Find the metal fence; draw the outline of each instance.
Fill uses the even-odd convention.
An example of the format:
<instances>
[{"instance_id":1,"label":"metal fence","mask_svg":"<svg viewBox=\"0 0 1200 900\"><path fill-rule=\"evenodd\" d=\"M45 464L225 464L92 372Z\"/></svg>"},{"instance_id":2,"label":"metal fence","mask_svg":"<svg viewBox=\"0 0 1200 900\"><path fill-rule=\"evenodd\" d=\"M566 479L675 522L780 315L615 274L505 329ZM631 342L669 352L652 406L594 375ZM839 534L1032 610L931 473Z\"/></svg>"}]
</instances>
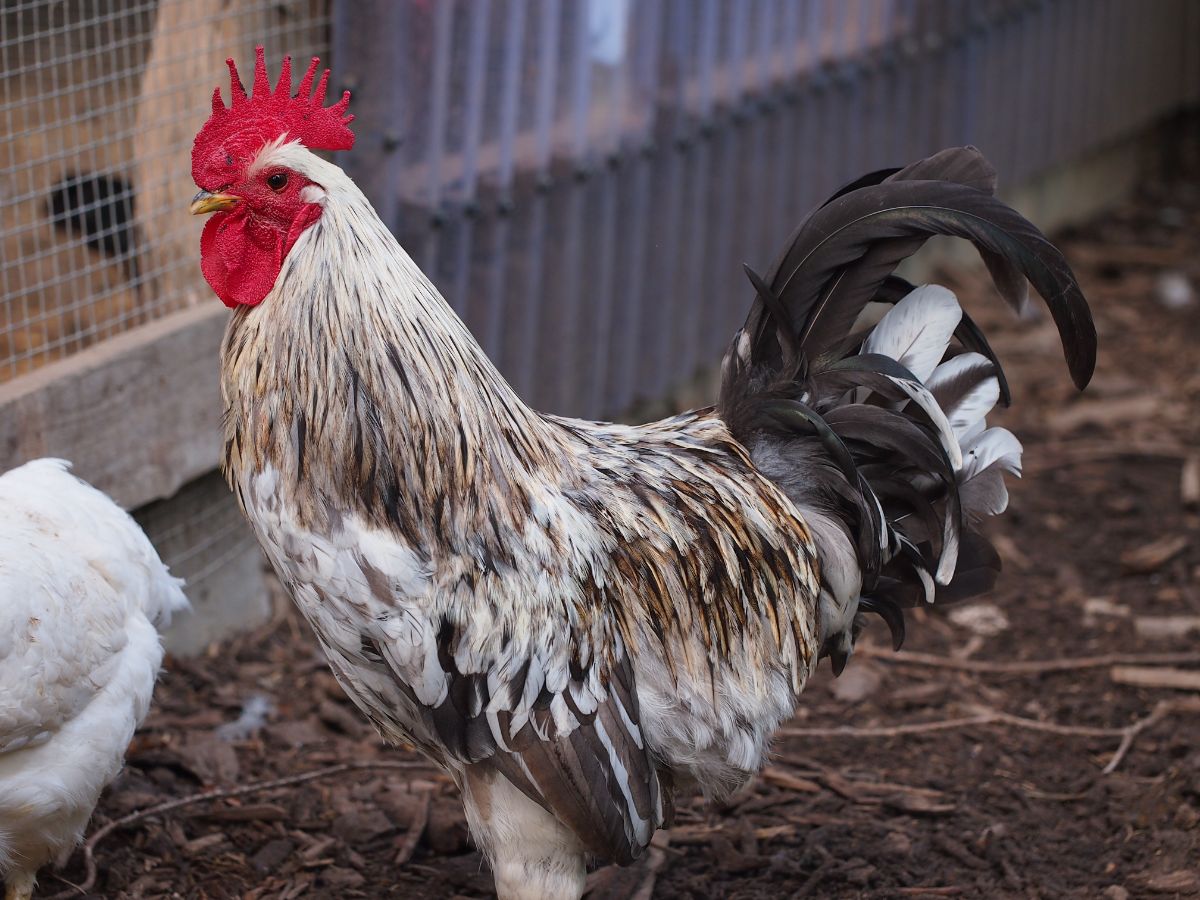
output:
<instances>
[{"instance_id":1,"label":"metal fence","mask_svg":"<svg viewBox=\"0 0 1200 900\"><path fill-rule=\"evenodd\" d=\"M187 153L227 54L247 59L255 42L266 43L268 56L322 54L354 97L359 145L341 159L523 395L542 409L592 416L611 415L714 362L749 301L739 264L764 264L803 211L841 182L874 167L905 162L947 144L979 144L1011 185L1200 99L1200 3L1195 0L292 0L91 0L6 3L0 17L0 247L0 380L10 379L168 312L211 300L196 267L198 226L185 211L191 189Z\"/></svg>"},{"instance_id":2,"label":"metal fence","mask_svg":"<svg viewBox=\"0 0 1200 900\"><path fill-rule=\"evenodd\" d=\"M838 185L876 167L901 164L950 144L975 143L987 153L1010 186L1132 131L1200 97L1200 2L1121 0L630 0L484 0L472 3L416 3L392 9L389 28L367 29L379 4L345 3L336 8L334 39L343 74L361 94L360 147L347 165L522 395L542 409L593 417L614 414L713 364L744 313L749 294L740 264L766 265L801 214ZM399 54L382 50L402 34Z\"/></svg>"}]
</instances>

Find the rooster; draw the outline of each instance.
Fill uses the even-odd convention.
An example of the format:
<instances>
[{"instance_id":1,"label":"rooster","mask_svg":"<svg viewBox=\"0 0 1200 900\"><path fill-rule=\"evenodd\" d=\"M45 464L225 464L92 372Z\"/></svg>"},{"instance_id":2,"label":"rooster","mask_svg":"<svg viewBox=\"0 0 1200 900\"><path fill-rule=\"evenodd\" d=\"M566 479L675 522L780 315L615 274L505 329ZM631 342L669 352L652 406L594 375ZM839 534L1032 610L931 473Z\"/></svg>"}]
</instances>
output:
<instances>
[{"instance_id":1,"label":"rooster","mask_svg":"<svg viewBox=\"0 0 1200 900\"><path fill-rule=\"evenodd\" d=\"M343 688L388 741L414 746L446 769L461 789L470 828L491 864L500 898L579 897L588 854L630 864L671 816L674 794L693 787L719 799L753 778L823 655L840 672L867 612L881 615L899 644L907 606L976 595L993 585L1000 561L977 527L1008 502L1002 475L1019 469L1020 443L984 418L1007 390L995 354L947 289L904 283L892 270L933 234L959 235L976 243L1005 298L1020 307L1029 280L1052 310L1076 385L1085 386L1094 366L1096 336L1087 305L1064 259L1033 226L993 197L995 173L975 148L950 149L902 169L875 172L842 189L802 222L769 272L750 275L756 299L725 357L717 406L638 427L542 415L524 405L345 173L313 152L351 148L349 93L326 108L327 70L314 91L315 58L293 96L289 59L272 90L260 47L249 95L230 59L231 105L215 90L212 113L193 146L194 214L212 213L201 238L202 273L232 314L221 350L225 476L276 572L307 619Z\"/></svg>"},{"instance_id":2,"label":"rooster","mask_svg":"<svg viewBox=\"0 0 1200 900\"><path fill-rule=\"evenodd\" d=\"M70 474L64 460L39 459L0 475L0 684L0 874L6 882L6 900L29 900L39 867L77 843L104 787L119 773L132 735L147 713L163 653L158 632L187 604L179 579L172 578L139 526L107 496Z\"/></svg>"}]
</instances>

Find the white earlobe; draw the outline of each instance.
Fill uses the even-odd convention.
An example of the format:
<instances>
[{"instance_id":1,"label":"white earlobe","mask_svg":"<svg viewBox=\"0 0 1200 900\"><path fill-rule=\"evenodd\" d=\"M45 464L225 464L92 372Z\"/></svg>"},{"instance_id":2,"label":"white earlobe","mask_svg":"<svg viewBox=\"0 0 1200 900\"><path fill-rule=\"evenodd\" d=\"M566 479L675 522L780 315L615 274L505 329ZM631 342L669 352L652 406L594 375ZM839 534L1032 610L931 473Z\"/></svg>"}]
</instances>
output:
<instances>
[{"instance_id":1,"label":"white earlobe","mask_svg":"<svg viewBox=\"0 0 1200 900\"><path fill-rule=\"evenodd\" d=\"M327 197L326 191L318 185L311 184L304 187L300 193L300 199L305 203L325 205Z\"/></svg>"}]
</instances>

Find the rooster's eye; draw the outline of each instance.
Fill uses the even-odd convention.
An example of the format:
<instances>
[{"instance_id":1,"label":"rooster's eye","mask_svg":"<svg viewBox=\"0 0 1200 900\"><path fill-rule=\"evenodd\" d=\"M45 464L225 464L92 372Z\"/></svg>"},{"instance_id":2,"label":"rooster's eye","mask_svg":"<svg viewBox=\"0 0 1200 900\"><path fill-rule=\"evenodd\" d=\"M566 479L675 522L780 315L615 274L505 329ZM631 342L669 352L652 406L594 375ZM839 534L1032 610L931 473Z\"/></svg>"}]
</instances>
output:
<instances>
[{"instance_id":1,"label":"rooster's eye","mask_svg":"<svg viewBox=\"0 0 1200 900\"><path fill-rule=\"evenodd\" d=\"M287 186L288 178L286 173L282 172L277 172L270 175L267 179L267 184L272 190L277 192L281 191Z\"/></svg>"}]
</instances>

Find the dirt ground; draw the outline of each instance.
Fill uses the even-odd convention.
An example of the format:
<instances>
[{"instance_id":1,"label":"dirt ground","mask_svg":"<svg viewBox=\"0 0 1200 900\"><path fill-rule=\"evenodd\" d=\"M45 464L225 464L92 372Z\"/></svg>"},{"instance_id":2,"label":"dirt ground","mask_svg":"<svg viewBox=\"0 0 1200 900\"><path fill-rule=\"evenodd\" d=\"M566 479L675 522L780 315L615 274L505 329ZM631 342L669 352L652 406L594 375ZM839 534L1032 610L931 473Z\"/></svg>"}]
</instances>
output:
<instances>
[{"instance_id":1,"label":"dirt ground","mask_svg":"<svg viewBox=\"0 0 1200 900\"><path fill-rule=\"evenodd\" d=\"M631 870L600 869L592 896L664 898L858 897L1200 897L1200 436L1200 299L1175 309L1161 301L1181 275L1200 285L1200 191L1188 183L1147 190L1135 203L1060 238L1094 306L1101 338L1100 368L1086 395L1073 393L1049 319L1017 321L972 277L955 285L994 339L1013 386L1015 406L1000 417L1026 443L1026 477L1012 489L1011 509L994 530L1007 568L996 594L980 602L913 615L905 652L892 656L881 625L872 625L849 668L838 681L822 666L779 744L774 764L750 791L720 810L684 798L667 841ZM274 623L190 661L170 661L124 773L102 800L90 831L136 810L215 788L223 791L348 763L394 766L336 771L297 785L194 803L113 829L95 847L99 875L89 897L490 897L490 876L470 843L452 786L414 756L384 748L338 689L306 628L282 599ZM43 872L41 897L87 877L81 850L60 873ZM1127 748L1121 732L1137 722L1146 725Z\"/></svg>"}]
</instances>

